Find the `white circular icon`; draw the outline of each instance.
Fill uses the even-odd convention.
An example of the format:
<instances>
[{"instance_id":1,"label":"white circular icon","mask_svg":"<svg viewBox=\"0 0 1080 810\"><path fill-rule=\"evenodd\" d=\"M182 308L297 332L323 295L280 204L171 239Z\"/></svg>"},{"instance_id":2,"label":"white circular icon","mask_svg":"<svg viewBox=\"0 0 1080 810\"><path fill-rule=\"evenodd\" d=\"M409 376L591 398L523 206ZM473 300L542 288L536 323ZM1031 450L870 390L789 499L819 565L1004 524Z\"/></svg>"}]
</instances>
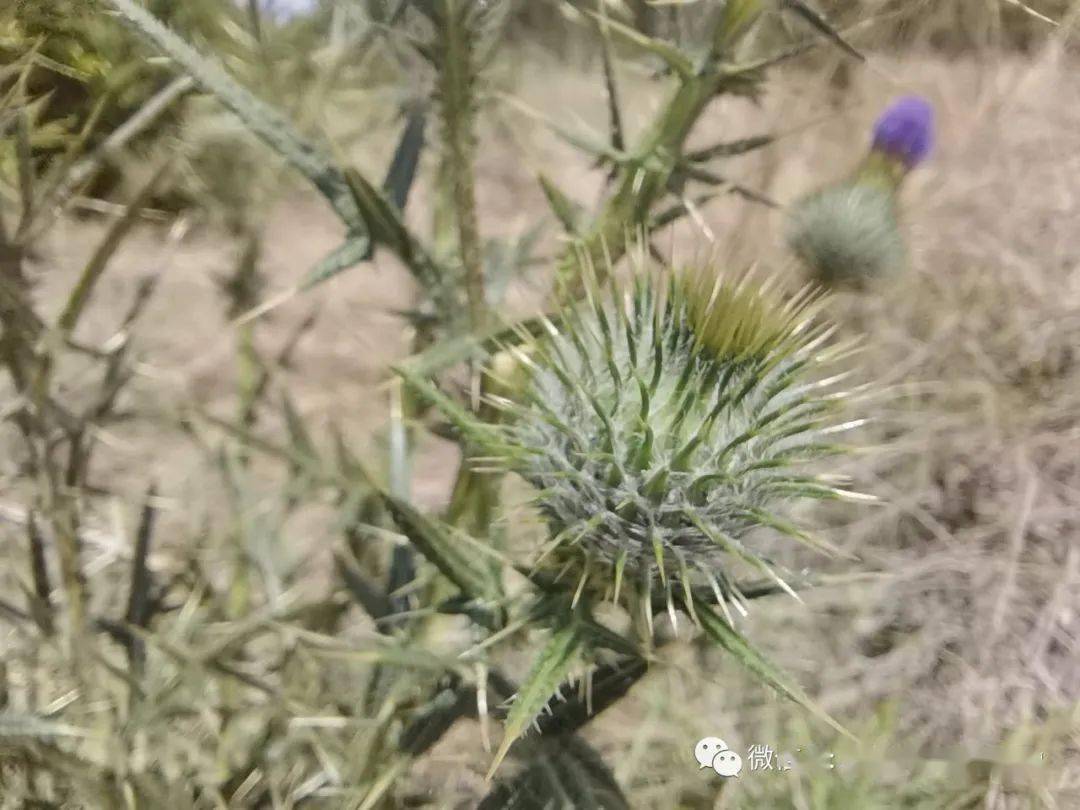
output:
<instances>
[{"instance_id":1,"label":"white circular icon","mask_svg":"<svg viewBox=\"0 0 1080 810\"><path fill-rule=\"evenodd\" d=\"M695 758L699 765L699 769L712 767L714 758L722 751L728 750L728 745L721 739L717 737L705 737L698 742L695 747Z\"/></svg>"},{"instance_id":2,"label":"white circular icon","mask_svg":"<svg viewBox=\"0 0 1080 810\"><path fill-rule=\"evenodd\" d=\"M737 777L741 771L742 765L742 760L739 754L732 750L723 750L716 754L712 762L712 768L719 775L723 777Z\"/></svg>"}]
</instances>

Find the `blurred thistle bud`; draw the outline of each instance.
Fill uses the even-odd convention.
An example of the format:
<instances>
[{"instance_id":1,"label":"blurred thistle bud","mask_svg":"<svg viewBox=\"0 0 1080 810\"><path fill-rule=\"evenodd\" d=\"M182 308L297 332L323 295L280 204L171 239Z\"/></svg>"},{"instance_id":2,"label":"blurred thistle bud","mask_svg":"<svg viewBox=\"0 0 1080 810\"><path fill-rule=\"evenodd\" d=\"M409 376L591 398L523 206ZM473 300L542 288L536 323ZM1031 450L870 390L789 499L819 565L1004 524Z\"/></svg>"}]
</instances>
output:
<instances>
[{"instance_id":1,"label":"blurred thistle bud","mask_svg":"<svg viewBox=\"0 0 1080 810\"><path fill-rule=\"evenodd\" d=\"M870 152L847 180L812 193L795 203L788 212L787 243L818 282L832 286L848 285L856 287L897 274L906 263L907 251L900 225L898 193L904 178L928 156L933 146L934 114L932 106L924 98L911 96L898 99L876 120Z\"/></svg>"},{"instance_id":2,"label":"blurred thistle bud","mask_svg":"<svg viewBox=\"0 0 1080 810\"><path fill-rule=\"evenodd\" d=\"M800 498L840 498L852 496L830 479L809 475L803 464L837 449L830 435L855 423L837 426L834 418L845 400L821 377L842 351L829 345L831 328L817 319L820 298L808 288L786 301L770 283L759 283L747 274L722 276L704 272L640 276L630 291L591 289L585 304L568 304L542 338L495 356L498 375L518 378L511 395L491 399L505 414L499 424L471 425L471 436L488 436L478 444L537 488L536 502L549 527L551 541L538 551L534 569L557 579L565 576L577 599L617 601L651 619L655 599L688 599L697 587L713 594L726 613L728 603L742 611L742 599L734 578L737 563L782 583L778 571L753 541L752 531L765 527L820 549L827 546L781 516L785 503Z\"/></svg>"}]
</instances>

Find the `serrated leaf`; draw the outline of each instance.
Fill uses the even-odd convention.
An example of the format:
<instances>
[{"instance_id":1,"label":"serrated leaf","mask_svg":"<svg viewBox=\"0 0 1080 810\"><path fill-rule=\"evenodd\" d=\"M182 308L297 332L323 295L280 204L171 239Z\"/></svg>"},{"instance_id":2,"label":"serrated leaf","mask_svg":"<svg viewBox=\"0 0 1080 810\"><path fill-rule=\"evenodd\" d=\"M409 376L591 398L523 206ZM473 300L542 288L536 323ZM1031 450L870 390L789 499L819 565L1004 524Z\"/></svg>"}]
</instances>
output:
<instances>
[{"instance_id":1,"label":"serrated leaf","mask_svg":"<svg viewBox=\"0 0 1080 810\"><path fill-rule=\"evenodd\" d=\"M676 597L687 610L693 609L705 634L714 642L731 654L743 667L780 694L794 701L839 732L854 740L854 736L819 706L798 686L790 681L786 675L754 647L704 600L695 596L692 606L686 604L685 597L680 594Z\"/></svg>"},{"instance_id":2,"label":"serrated leaf","mask_svg":"<svg viewBox=\"0 0 1080 810\"><path fill-rule=\"evenodd\" d=\"M493 570L482 561L478 563L475 549L471 547L480 541L469 542L466 538L451 531L448 526L419 512L409 503L386 492L382 492L381 497L399 529L416 549L467 595L478 598L496 595L498 589Z\"/></svg>"},{"instance_id":3,"label":"serrated leaf","mask_svg":"<svg viewBox=\"0 0 1080 810\"><path fill-rule=\"evenodd\" d=\"M603 711L625 696L629 691L648 672L649 664L644 658L632 657L599 667L589 675L589 694L583 697L577 690L571 691L570 684L564 684L560 691L569 695L566 700L555 704L550 715L541 715L536 719L541 735L563 735L575 732Z\"/></svg>"},{"instance_id":4,"label":"serrated leaf","mask_svg":"<svg viewBox=\"0 0 1080 810\"><path fill-rule=\"evenodd\" d=\"M557 689L577 662L584 638L581 625L576 616L568 616L562 625L554 630L548 643L536 660L531 670L522 683L512 704L505 723L503 738L487 774L487 778L491 779L513 744L525 731L529 725L555 694Z\"/></svg>"}]
</instances>

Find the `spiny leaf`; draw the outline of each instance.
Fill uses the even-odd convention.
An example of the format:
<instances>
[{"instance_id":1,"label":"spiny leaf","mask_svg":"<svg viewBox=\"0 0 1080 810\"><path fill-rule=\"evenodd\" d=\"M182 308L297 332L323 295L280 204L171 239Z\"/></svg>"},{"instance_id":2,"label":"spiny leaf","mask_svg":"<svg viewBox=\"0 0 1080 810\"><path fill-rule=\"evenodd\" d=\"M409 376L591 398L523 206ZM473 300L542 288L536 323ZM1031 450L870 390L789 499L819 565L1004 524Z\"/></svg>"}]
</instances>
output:
<instances>
[{"instance_id":1,"label":"spiny leaf","mask_svg":"<svg viewBox=\"0 0 1080 810\"><path fill-rule=\"evenodd\" d=\"M808 6L803 0L783 0L783 5L805 21L818 32L830 40L842 50L860 61L865 62L867 58L847 42L836 30L821 13Z\"/></svg>"},{"instance_id":2,"label":"spiny leaf","mask_svg":"<svg viewBox=\"0 0 1080 810\"><path fill-rule=\"evenodd\" d=\"M577 689L566 700L555 704L550 715L542 714L536 719L541 735L561 735L577 731L594 717L626 695L633 686L648 672L649 664L644 658L633 657L600 667L591 673L589 679L589 694L582 696ZM564 684L560 689L564 694L571 691L570 684Z\"/></svg>"},{"instance_id":3,"label":"spiny leaf","mask_svg":"<svg viewBox=\"0 0 1080 810\"><path fill-rule=\"evenodd\" d=\"M693 606L687 605L684 596L678 595L679 602L689 611L692 606L707 637L726 650L745 668L777 692L802 706L837 731L853 739L852 734L830 716L796 685L790 682L786 676L757 650L704 600L695 597Z\"/></svg>"},{"instance_id":4,"label":"spiny leaf","mask_svg":"<svg viewBox=\"0 0 1080 810\"><path fill-rule=\"evenodd\" d=\"M631 806L602 758L584 741L577 737L560 736L549 739L542 737L536 744L523 771L506 780L500 781L478 806L478 810L554 810L558 808L581 810L628 810Z\"/></svg>"},{"instance_id":5,"label":"spiny leaf","mask_svg":"<svg viewBox=\"0 0 1080 810\"><path fill-rule=\"evenodd\" d=\"M398 745L403 752L415 757L424 754L439 741L460 718L476 713L475 689L457 684L437 692L402 731Z\"/></svg>"},{"instance_id":6,"label":"spiny leaf","mask_svg":"<svg viewBox=\"0 0 1080 810\"><path fill-rule=\"evenodd\" d=\"M538 179L550 207L564 229L571 235L579 235L586 216L583 207L572 200L547 177L541 173Z\"/></svg>"},{"instance_id":7,"label":"spiny leaf","mask_svg":"<svg viewBox=\"0 0 1080 810\"><path fill-rule=\"evenodd\" d=\"M175 62L244 122L247 127L309 179L328 200L341 218L351 229L361 230L362 223L351 196L343 173L320 150L300 136L280 114L237 82L218 64L203 55L173 32L134 0L103 0L139 35L170 56Z\"/></svg>"},{"instance_id":8,"label":"spiny leaf","mask_svg":"<svg viewBox=\"0 0 1080 810\"><path fill-rule=\"evenodd\" d=\"M596 20L602 31L610 30L632 45L644 52L659 57L670 69L683 78L690 78L694 71L693 62L675 45L647 35L636 29L609 18L602 14L590 10L586 12Z\"/></svg>"},{"instance_id":9,"label":"spiny leaf","mask_svg":"<svg viewBox=\"0 0 1080 810\"><path fill-rule=\"evenodd\" d=\"M577 661L583 638L582 628L576 618L571 616L566 619L565 623L554 631L547 645L536 660L530 672L519 689L506 720L503 739L487 774L487 778L491 779L513 744L525 731L528 726L552 697L560 683L565 679Z\"/></svg>"},{"instance_id":10,"label":"spiny leaf","mask_svg":"<svg viewBox=\"0 0 1080 810\"><path fill-rule=\"evenodd\" d=\"M685 157L689 162L703 162L721 157L731 157L748 153L765 147L773 143L777 136L773 135L759 135L728 142L721 142L708 147L688 152Z\"/></svg>"},{"instance_id":11,"label":"spiny leaf","mask_svg":"<svg viewBox=\"0 0 1080 810\"><path fill-rule=\"evenodd\" d=\"M408 264L412 262L414 250L414 240L392 204L381 191L374 186L355 170L347 169L344 174L356 206L367 227L368 233L375 244L387 247Z\"/></svg>"},{"instance_id":12,"label":"spiny leaf","mask_svg":"<svg viewBox=\"0 0 1080 810\"><path fill-rule=\"evenodd\" d=\"M426 112L418 107L408 111L406 125L385 177L382 188L387 201L400 211L404 210L414 181L421 151L425 143L424 136L427 118ZM358 264L372 259L374 244L367 233L361 232L353 235L342 245L320 262L299 285L298 290L309 289Z\"/></svg>"},{"instance_id":13,"label":"spiny leaf","mask_svg":"<svg viewBox=\"0 0 1080 810\"><path fill-rule=\"evenodd\" d=\"M410 542L449 579L467 595L478 598L494 596L498 590L494 572L485 558L477 562L475 549L468 546L479 543L475 540L471 543L459 533L455 533L439 521L425 516L404 500L382 491L382 499L398 527Z\"/></svg>"},{"instance_id":14,"label":"spiny leaf","mask_svg":"<svg viewBox=\"0 0 1080 810\"><path fill-rule=\"evenodd\" d=\"M368 575L363 572L351 555L346 556L345 552L335 552L333 556L337 570L345 586L356 601L373 619L378 620L390 614L392 610L392 606L388 597Z\"/></svg>"}]
</instances>

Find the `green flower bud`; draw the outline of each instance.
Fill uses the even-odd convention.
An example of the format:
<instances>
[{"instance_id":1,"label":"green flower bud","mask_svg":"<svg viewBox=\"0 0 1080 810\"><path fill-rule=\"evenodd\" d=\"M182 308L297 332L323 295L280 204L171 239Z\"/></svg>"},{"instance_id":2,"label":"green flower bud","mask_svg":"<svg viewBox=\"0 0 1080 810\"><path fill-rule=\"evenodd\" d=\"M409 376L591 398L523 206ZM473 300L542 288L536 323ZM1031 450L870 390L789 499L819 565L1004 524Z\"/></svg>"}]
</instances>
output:
<instances>
[{"instance_id":1,"label":"green flower bud","mask_svg":"<svg viewBox=\"0 0 1080 810\"><path fill-rule=\"evenodd\" d=\"M815 281L828 286L859 286L895 275L904 268L907 258L906 246L900 227L895 192L884 182L861 182L855 181L823 189L806 197L790 208L786 239L791 249L805 265Z\"/></svg>"},{"instance_id":2,"label":"green flower bud","mask_svg":"<svg viewBox=\"0 0 1080 810\"><path fill-rule=\"evenodd\" d=\"M526 378L519 394L499 402L508 413L491 448L538 490L536 503L549 524L552 541L538 554L537 567L553 576L574 577L577 594L617 600L630 591L650 602L655 589L685 588L710 584L719 600L740 603L732 566L737 560L780 579L750 537L752 530L766 526L804 542L811 536L780 516L782 504L797 497L837 497L845 493L799 469L800 464L834 448L824 440L842 400L815 380L834 354L826 349L831 329L815 319L818 299L808 290L785 302L776 290L747 276L720 277L706 273L640 278L630 292L594 292L585 304L569 307L544 338L516 356Z\"/></svg>"}]
</instances>

